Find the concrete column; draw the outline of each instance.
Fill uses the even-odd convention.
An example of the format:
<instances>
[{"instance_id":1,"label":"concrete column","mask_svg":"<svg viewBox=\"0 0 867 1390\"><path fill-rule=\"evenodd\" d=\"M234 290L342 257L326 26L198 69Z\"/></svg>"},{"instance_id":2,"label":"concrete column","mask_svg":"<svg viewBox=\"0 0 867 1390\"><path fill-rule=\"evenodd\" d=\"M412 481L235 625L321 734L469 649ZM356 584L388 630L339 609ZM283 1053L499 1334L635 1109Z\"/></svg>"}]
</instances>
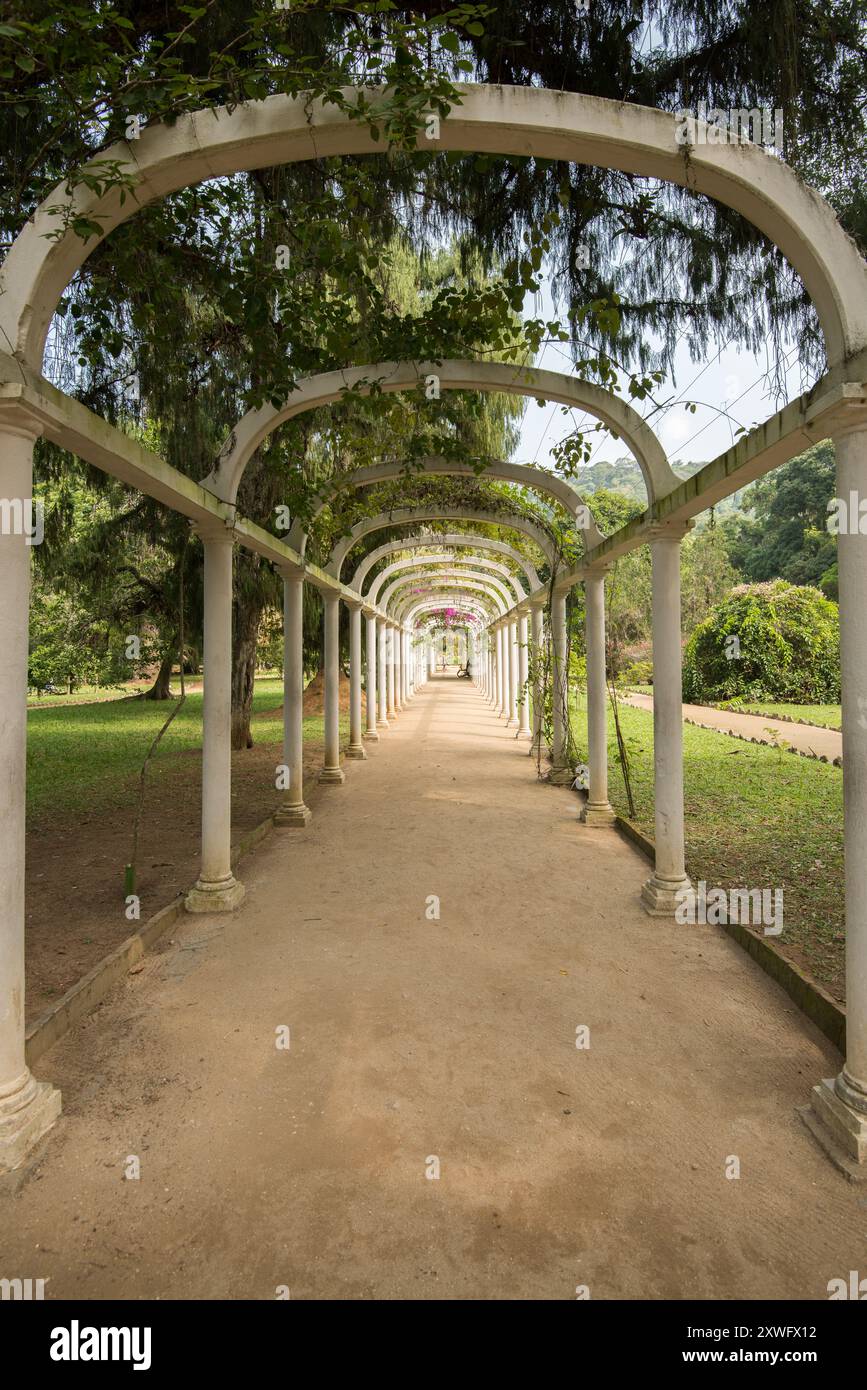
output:
<instances>
[{"instance_id":1,"label":"concrete column","mask_svg":"<svg viewBox=\"0 0 867 1390\"><path fill-rule=\"evenodd\" d=\"M216 523L200 530L204 552L203 734L202 776L202 844L200 876L187 895L186 906L189 912L206 913L234 910L244 898L244 886L234 878L231 867L231 696L232 648L233 539L230 531Z\"/></svg>"},{"instance_id":2,"label":"concrete column","mask_svg":"<svg viewBox=\"0 0 867 1390\"><path fill-rule=\"evenodd\" d=\"M406 674L406 667L404 663L403 628L395 627L395 698L397 702L397 709L403 709L407 701Z\"/></svg>"},{"instance_id":3,"label":"concrete column","mask_svg":"<svg viewBox=\"0 0 867 1390\"><path fill-rule=\"evenodd\" d=\"M367 759L362 740L362 614L360 605L352 604L350 608L350 739L346 757L356 759Z\"/></svg>"},{"instance_id":4,"label":"concrete column","mask_svg":"<svg viewBox=\"0 0 867 1390\"><path fill-rule=\"evenodd\" d=\"M388 623L386 630L386 683L387 705L387 717L391 720L395 720L397 712L395 702L395 673L394 650L394 627Z\"/></svg>"},{"instance_id":5,"label":"concrete column","mask_svg":"<svg viewBox=\"0 0 867 1390\"><path fill-rule=\"evenodd\" d=\"M0 493L13 507L18 506L21 525L0 529L0 1174L18 1168L60 1115L61 1093L48 1083L36 1082L25 1063L25 989L25 808L28 633L31 546L27 534L33 537L32 458L35 435L23 425L0 423Z\"/></svg>"},{"instance_id":6,"label":"concrete column","mask_svg":"<svg viewBox=\"0 0 867 1390\"><path fill-rule=\"evenodd\" d=\"M283 570L284 623L284 659L283 761L288 771L288 785L284 800L274 818L276 826L303 827L311 820L311 812L304 802L303 775L303 576L301 571Z\"/></svg>"},{"instance_id":7,"label":"concrete column","mask_svg":"<svg viewBox=\"0 0 867 1390\"><path fill-rule=\"evenodd\" d=\"M534 677L532 691L533 710L532 715L532 740L531 753L541 748L544 718L544 694L542 672L544 629L544 612L541 606L536 606L532 609L531 620L534 667Z\"/></svg>"},{"instance_id":8,"label":"concrete column","mask_svg":"<svg viewBox=\"0 0 867 1390\"><path fill-rule=\"evenodd\" d=\"M434 675L436 668L436 662L434 646L432 638L428 638L427 647L428 675L430 678Z\"/></svg>"},{"instance_id":9,"label":"concrete column","mask_svg":"<svg viewBox=\"0 0 867 1390\"><path fill-rule=\"evenodd\" d=\"M377 621L374 615L366 618L367 642L366 691L366 726L363 737L369 741L378 741L379 737L377 730Z\"/></svg>"},{"instance_id":10,"label":"concrete column","mask_svg":"<svg viewBox=\"0 0 867 1390\"><path fill-rule=\"evenodd\" d=\"M554 591L551 602L552 659L552 719L553 733L552 764L548 779L553 784L570 784L575 774L567 761L567 716L565 708L568 678L568 649L566 629L566 594Z\"/></svg>"},{"instance_id":11,"label":"concrete column","mask_svg":"<svg viewBox=\"0 0 867 1390\"><path fill-rule=\"evenodd\" d=\"M387 629L385 621L377 618L377 681L378 713L377 724L378 728L388 729L387 708L387 670L386 651Z\"/></svg>"},{"instance_id":12,"label":"concrete column","mask_svg":"<svg viewBox=\"0 0 867 1390\"><path fill-rule=\"evenodd\" d=\"M518 710L517 706L519 662L517 634L517 620L510 620L506 630L507 657L509 669L509 694L507 727L518 728Z\"/></svg>"},{"instance_id":13,"label":"concrete column","mask_svg":"<svg viewBox=\"0 0 867 1390\"><path fill-rule=\"evenodd\" d=\"M325 785L341 785L345 780L345 775L340 765L339 694L339 595L327 591L323 595L324 617L325 711L324 724L325 759L323 768L319 775L319 782Z\"/></svg>"},{"instance_id":14,"label":"concrete column","mask_svg":"<svg viewBox=\"0 0 867 1390\"><path fill-rule=\"evenodd\" d=\"M800 1113L836 1164L851 1176L864 1177L867 1172L867 718L864 713L867 674L867 537L859 532L859 514L849 511L847 528L838 534L839 611L841 644L845 891L846 1060L836 1078L822 1080L812 1091L812 1106ZM834 433L837 473L837 495L850 508L853 497L863 499L867 474L867 427L857 424Z\"/></svg>"},{"instance_id":15,"label":"concrete column","mask_svg":"<svg viewBox=\"0 0 867 1390\"><path fill-rule=\"evenodd\" d=\"M530 693L528 685L529 658L528 643L528 619L526 613L521 613L518 618L519 694L519 737L523 739L532 739L532 733L530 725Z\"/></svg>"},{"instance_id":16,"label":"concrete column","mask_svg":"<svg viewBox=\"0 0 867 1390\"><path fill-rule=\"evenodd\" d=\"M587 680L589 793L580 817L586 824L594 826L611 826L616 817L608 798L607 693L605 614L605 571L601 570L585 577L585 635Z\"/></svg>"},{"instance_id":17,"label":"concrete column","mask_svg":"<svg viewBox=\"0 0 867 1390\"><path fill-rule=\"evenodd\" d=\"M495 707L497 715L502 715L504 710L505 692L503 650L504 652L503 632L501 627L497 626L496 631L496 648L495 657L496 679L496 696Z\"/></svg>"},{"instance_id":18,"label":"concrete column","mask_svg":"<svg viewBox=\"0 0 867 1390\"><path fill-rule=\"evenodd\" d=\"M411 650L408 632L404 627L401 631L402 672L404 703L410 703L412 692Z\"/></svg>"},{"instance_id":19,"label":"concrete column","mask_svg":"<svg viewBox=\"0 0 867 1390\"><path fill-rule=\"evenodd\" d=\"M680 553L680 542L688 527L680 526L672 528L660 527L651 529L652 584L655 870L642 889L642 903L651 915L672 916L692 887L685 871L683 782L683 748Z\"/></svg>"}]
</instances>

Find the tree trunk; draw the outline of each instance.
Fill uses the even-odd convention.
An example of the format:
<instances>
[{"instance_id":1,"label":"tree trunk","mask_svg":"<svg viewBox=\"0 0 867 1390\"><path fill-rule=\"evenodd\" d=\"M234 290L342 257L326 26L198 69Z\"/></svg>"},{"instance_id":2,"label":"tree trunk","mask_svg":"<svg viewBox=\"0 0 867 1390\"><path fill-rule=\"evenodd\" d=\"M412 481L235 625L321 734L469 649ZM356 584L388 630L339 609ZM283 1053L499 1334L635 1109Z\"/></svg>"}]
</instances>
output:
<instances>
[{"instance_id":1,"label":"tree trunk","mask_svg":"<svg viewBox=\"0 0 867 1390\"><path fill-rule=\"evenodd\" d=\"M239 583L236 587L234 609L232 674L231 745L233 750L251 748L253 744L250 722L252 711L257 650L257 640L263 605L259 594L251 587Z\"/></svg>"},{"instance_id":2,"label":"tree trunk","mask_svg":"<svg viewBox=\"0 0 867 1390\"><path fill-rule=\"evenodd\" d=\"M153 685L142 697L147 700L162 701L174 698L170 685L172 667L174 660L174 648L172 647L163 658L157 675Z\"/></svg>"}]
</instances>

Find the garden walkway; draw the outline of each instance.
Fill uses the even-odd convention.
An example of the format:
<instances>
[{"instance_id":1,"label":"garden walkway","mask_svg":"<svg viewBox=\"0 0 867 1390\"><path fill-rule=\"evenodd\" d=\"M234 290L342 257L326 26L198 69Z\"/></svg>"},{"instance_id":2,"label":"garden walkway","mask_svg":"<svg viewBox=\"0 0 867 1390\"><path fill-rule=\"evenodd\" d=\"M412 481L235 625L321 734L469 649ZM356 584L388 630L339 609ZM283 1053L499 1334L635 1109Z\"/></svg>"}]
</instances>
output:
<instances>
[{"instance_id":1,"label":"garden walkway","mask_svg":"<svg viewBox=\"0 0 867 1390\"><path fill-rule=\"evenodd\" d=\"M842 756L842 735L839 731L782 720L771 716L750 714L684 703L683 716L685 720L703 727L772 745L775 739L767 731L772 728L782 741L801 752L831 761ZM623 702L637 708L653 711L653 697L648 695L636 693L623 697Z\"/></svg>"},{"instance_id":2,"label":"garden walkway","mask_svg":"<svg viewBox=\"0 0 867 1390\"><path fill-rule=\"evenodd\" d=\"M795 1115L814 1082L840 1066L832 1047L721 930L648 919L637 903L647 864L615 831L582 827L575 793L539 784L531 760L468 682L434 677L363 763L348 763L343 788L314 788L314 819L306 831L276 831L241 867L248 898L235 917L189 919L101 1009L58 1044L36 1069L63 1087L65 1114L29 1166L0 1181L0 1277L48 1278L48 1298L273 1298L281 1285L295 1298L573 1298L581 1285L595 1298L826 1298L828 1281L864 1266L865 1199L833 1169ZM123 1177L133 1155L142 1165L137 1181ZM580 1028L589 1029L589 1047L575 1048Z\"/></svg>"}]
</instances>

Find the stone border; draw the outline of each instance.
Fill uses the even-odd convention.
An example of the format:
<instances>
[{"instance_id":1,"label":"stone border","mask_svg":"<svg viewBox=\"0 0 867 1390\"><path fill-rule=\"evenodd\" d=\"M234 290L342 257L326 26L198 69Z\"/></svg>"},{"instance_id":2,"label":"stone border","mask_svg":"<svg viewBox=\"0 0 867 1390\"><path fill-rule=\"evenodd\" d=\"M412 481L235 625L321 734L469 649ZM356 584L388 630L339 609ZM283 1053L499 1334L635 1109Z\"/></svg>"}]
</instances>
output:
<instances>
[{"instance_id":1,"label":"stone border","mask_svg":"<svg viewBox=\"0 0 867 1390\"><path fill-rule=\"evenodd\" d=\"M25 1036L25 1055L27 1064L30 1068L63 1036L102 1001L113 987L117 985L178 919L185 916L184 893L179 893L174 901L152 916L65 992L63 996L27 1028ZM274 829L274 812L239 840L230 857L233 866Z\"/></svg>"},{"instance_id":2,"label":"stone border","mask_svg":"<svg viewBox=\"0 0 867 1390\"><path fill-rule=\"evenodd\" d=\"M841 733L841 729L827 724L818 724L812 721L782 714L773 714L746 706L739 706L733 709L730 702L705 704L700 702L693 703L702 703L704 707L717 710L721 712L746 714L756 717L765 718L830 732Z\"/></svg>"},{"instance_id":3,"label":"stone border","mask_svg":"<svg viewBox=\"0 0 867 1390\"><path fill-rule=\"evenodd\" d=\"M800 1009L838 1049L845 1057L846 1009L803 970L776 950L772 943L740 923L729 922L719 924L784 991ZM655 858L655 843L631 821L618 815L615 819L615 827L654 864Z\"/></svg>"},{"instance_id":4,"label":"stone border","mask_svg":"<svg viewBox=\"0 0 867 1390\"><path fill-rule=\"evenodd\" d=\"M745 707L733 710L727 705L711 703L702 707L725 713L747 714L752 717L772 719L822 731L841 733L832 726L815 724L808 721L795 719L789 716L765 714ZM684 716L683 722L697 728L731 737L748 743L772 748L777 747L772 741L744 735L710 725L706 725L697 720ZM842 768L842 756L830 759L826 756L788 746L783 751L816 761ZM627 694L646 695L645 691L627 686Z\"/></svg>"},{"instance_id":5,"label":"stone border","mask_svg":"<svg viewBox=\"0 0 867 1390\"><path fill-rule=\"evenodd\" d=\"M825 755L821 755L788 745L783 748L769 740L748 736L713 726L706 725L697 720L684 716L683 723L709 732L717 733L725 737L730 737L749 744L770 748L789 753L809 760L818 761L829 766L834 766L842 769L843 764L842 755L831 759ZM822 728L822 726L811 725L807 727ZM829 728L829 732L840 732ZM707 708L717 708L711 705ZM787 721L796 723L801 721Z\"/></svg>"}]
</instances>

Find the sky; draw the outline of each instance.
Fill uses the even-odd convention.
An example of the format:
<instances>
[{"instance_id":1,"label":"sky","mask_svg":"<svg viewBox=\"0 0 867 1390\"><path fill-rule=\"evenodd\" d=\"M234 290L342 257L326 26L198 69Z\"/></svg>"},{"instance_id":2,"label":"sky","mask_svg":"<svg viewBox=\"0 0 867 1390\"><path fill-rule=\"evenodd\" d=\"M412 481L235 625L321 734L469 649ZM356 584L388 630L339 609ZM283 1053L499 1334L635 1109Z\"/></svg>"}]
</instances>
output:
<instances>
[{"instance_id":1,"label":"sky","mask_svg":"<svg viewBox=\"0 0 867 1390\"><path fill-rule=\"evenodd\" d=\"M681 343L675 352L674 374L658 386L655 399L666 404L664 409L653 414L651 424L671 461L707 463L738 442L737 427L752 428L777 412L789 400L796 398L810 384L803 381L795 347L788 349L787 398L778 401L764 378L769 364L764 358L729 346L718 352L712 344L705 363L694 363L685 344ZM595 419L572 410L565 416L560 405L550 402L542 408L533 400L528 400L514 461L553 467L550 451L557 442L577 427L595 425ZM592 463L627 458L629 452L623 441L611 438L606 430L594 435ZM534 365L541 368L572 375L572 366L566 344L547 344ZM540 301L545 317L557 317L546 288L538 302L528 301L525 312L537 312ZM634 404L644 416L654 411L651 402ZM695 413L686 411L684 401L696 402Z\"/></svg>"}]
</instances>

